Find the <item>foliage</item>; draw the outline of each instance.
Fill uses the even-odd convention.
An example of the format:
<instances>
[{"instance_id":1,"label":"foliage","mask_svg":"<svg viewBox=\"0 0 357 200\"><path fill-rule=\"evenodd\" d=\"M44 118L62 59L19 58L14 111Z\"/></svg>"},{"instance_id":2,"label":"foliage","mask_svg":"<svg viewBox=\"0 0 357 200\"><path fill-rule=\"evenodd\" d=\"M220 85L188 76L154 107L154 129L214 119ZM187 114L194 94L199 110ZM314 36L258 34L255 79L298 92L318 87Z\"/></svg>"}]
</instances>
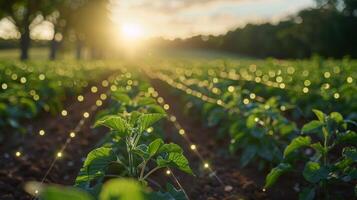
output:
<instances>
[{"instance_id":1,"label":"foliage","mask_svg":"<svg viewBox=\"0 0 357 200\"><path fill-rule=\"evenodd\" d=\"M265 187L269 188L276 182L279 177L285 173L293 170L301 174L306 182L306 185L300 193L300 199L314 199L317 195L326 198L336 195L327 188L331 185L352 182L357 179L356 173L357 169L355 166L357 151L356 146L351 146L357 143L357 134L353 131L348 129L348 121L344 120L341 114L334 112L327 115L318 110L313 111L319 120L314 120L304 125L302 129L302 133L308 136L300 136L293 139L289 145L285 148L284 155L284 159L277 167L273 168L266 178L266 182ZM342 149L341 155L336 159L331 153L337 149ZM299 161L304 160L305 164L303 169L299 168ZM314 154L305 153L313 150Z\"/></svg>"}]
</instances>

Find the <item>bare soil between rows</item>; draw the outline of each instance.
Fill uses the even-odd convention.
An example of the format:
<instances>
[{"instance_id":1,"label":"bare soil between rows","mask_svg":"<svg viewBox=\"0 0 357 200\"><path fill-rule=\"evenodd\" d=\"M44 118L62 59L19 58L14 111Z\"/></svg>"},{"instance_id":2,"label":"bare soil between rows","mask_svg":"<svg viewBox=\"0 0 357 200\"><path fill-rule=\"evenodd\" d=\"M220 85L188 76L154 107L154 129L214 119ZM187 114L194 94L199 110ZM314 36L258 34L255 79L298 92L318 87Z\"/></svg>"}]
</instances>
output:
<instances>
[{"instance_id":1,"label":"bare soil between rows","mask_svg":"<svg viewBox=\"0 0 357 200\"><path fill-rule=\"evenodd\" d=\"M150 80L154 87L170 106L169 113L175 115L178 121L187 132L187 135L193 143L197 145L197 149L201 154L205 162L210 163L213 173L203 167L203 163L192 151L188 143L184 141L170 121L166 121L164 127L167 141L180 144L185 149L185 153L196 176L188 175L175 170L175 175L191 200L204 200L273 199L297 199L297 194L293 189L293 180L282 181L274 189L263 193L262 189L266 172L257 171L254 165L241 169L239 165L239 154L233 155L227 152L229 142L228 138L221 140L216 140L217 129L205 127L197 115L191 116L184 113L184 103L171 87L159 80ZM23 190L24 184L29 181L41 181L60 148L68 138L68 134L72 131L82 118L84 112L89 112L101 93L104 93L106 88L99 87L99 91L95 94L87 90L84 95L86 101L78 102L74 96L68 98L65 107L68 111L68 117L43 115L27 124L30 133L14 141L10 140L0 148L0 192L0 200L6 200L10 199L27 200L33 198ZM83 124L81 130L71 142L63 153L63 157L58 160L44 182L68 185L73 185L75 179L87 153L94 148L107 131L106 129L91 129L95 115L95 111ZM155 179L165 183L166 178L161 172L155 174ZM42 137L38 133L39 129L44 129L47 133ZM20 158L15 156L16 151L22 151Z\"/></svg>"},{"instance_id":2,"label":"bare soil between rows","mask_svg":"<svg viewBox=\"0 0 357 200\"><path fill-rule=\"evenodd\" d=\"M185 154L188 158L196 176L194 177L177 172L179 174L178 178L180 182L190 198L196 200L227 200L250 199L297 199L298 195L293 189L293 181L283 181L277 185L276 189L267 192L263 192L264 179L267 172L263 172L257 171L255 167L248 167L241 169L239 165L239 155L233 155L227 152L229 143L229 137L222 140L217 140L215 134L217 134L216 128L211 128L205 127L199 118L199 114L195 116L184 114L184 104L178 93L173 91L174 89L162 81L153 79L151 83L158 92L170 106L169 113L175 115L178 121L186 131L189 138L197 146L197 150L201 153L205 161L210 164L215 174L221 181L221 182L206 169L204 169L202 161L190 150L190 146L177 134L177 130L168 122L166 129L168 140L182 145L186 150Z\"/></svg>"},{"instance_id":3,"label":"bare soil between rows","mask_svg":"<svg viewBox=\"0 0 357 200\"><path fill-rule=\"evenodd\" d=\"M107 88L98 87L98 92L94 93L90 92L88 87L84 93L84 102L78 102L75 95L67 98L64 108L68 111L68 115L64 117L59 114L55 116L48 114L44 114L37 118L29 122L25 122L28 130L26 135L17 139L12 137L9 141L0 148L0 199L3 200L28 200L33 198L23 190L24 184L29 181L41 181L58 152L69 137L69 133L78 125L83 117L83 112L89 112L91 116L84 120L80 130L67 146L62 155L55 164L44 182L68 185L73 185L76 176L83 163L84 159L87 154L104 135L106 131L105 129L91 129L96 112L105 106L99 107L96 111L91 112L96 102L100 97L100 94L105 93ZM41 136L38 133L40 129L45 130L45 135ZM15 151L21 151L21 156L15 157Z\"/></svg>"}]
</instances>

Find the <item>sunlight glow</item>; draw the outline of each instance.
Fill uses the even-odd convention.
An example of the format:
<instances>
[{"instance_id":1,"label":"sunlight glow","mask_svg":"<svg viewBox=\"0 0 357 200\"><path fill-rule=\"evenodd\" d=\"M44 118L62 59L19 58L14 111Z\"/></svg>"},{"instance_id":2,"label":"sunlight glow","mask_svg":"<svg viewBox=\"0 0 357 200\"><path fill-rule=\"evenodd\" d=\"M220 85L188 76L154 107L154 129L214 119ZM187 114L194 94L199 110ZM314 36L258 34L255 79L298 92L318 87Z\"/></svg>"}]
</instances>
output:
<instances>
[{"instance_id":1,"label":"sunlight glow","mask_svg":"<svg viewBox=\"0 0 357 200\"><path fill-rule=\"evenodd\" d=\"M123 39L130 40L136 40L140 39L144 36L144 32L142 26L138 25L139 24L129 23L124 23L121 28L121 32L122 32Z\"/></svg>"}]
</instances>

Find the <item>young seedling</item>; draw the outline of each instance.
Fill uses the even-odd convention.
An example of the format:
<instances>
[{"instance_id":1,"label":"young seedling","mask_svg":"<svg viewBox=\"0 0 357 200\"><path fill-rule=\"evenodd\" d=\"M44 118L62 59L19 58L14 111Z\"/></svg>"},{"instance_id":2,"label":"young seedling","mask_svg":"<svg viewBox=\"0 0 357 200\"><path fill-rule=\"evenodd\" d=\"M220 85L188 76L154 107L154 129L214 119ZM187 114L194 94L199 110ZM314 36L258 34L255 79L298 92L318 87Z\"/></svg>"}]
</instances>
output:
<instances>
[{"instance_id":1,"label":"young seedling","mask_svg":"<svg viewBox=\"0 0 357 200\"><path fill-rule=\"evenodd\" d=\"M111 136L124 142L126 148L117 145L105 146L98 148L90 152L76 180L76 185L87 190L94 190L102 184L107 178L118 177L129 177L134 178L146 186L148 178L156 171L163 168L176 168L189 174L193 174L188 162L182 151L181 147L174 143L165 144L163 140L159 138L148 144L142 143L140 139L144 131L165 116L162 114L144 114L137 112L133 112L125 115L111 115L105 116L96 122L94 126L105 126L111 129ZM151 168L147 167L149 163L155 167ZM96 183L94 187L91 186Z\"/></svg>"}]
</instances>

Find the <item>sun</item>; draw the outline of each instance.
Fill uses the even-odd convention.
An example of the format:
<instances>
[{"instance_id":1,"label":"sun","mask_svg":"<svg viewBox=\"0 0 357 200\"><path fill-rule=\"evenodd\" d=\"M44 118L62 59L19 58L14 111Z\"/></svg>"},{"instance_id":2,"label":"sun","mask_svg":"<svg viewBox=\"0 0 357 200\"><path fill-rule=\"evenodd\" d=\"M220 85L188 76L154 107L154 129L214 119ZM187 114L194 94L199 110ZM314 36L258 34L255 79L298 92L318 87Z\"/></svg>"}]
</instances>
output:
<instances>
[{"instance_id":1,"label":"sun","mask_svg":"<svg viewBox=\"0 0 357 200\"><path fill-rule=\"evenodd\" d=\"M138 24L130 23L123 23L121 27L121 31L122 35L123 38L129 40L135 40L142 39L144 35L144 31L142 27Z\"/></svg>"}]
</instances>

